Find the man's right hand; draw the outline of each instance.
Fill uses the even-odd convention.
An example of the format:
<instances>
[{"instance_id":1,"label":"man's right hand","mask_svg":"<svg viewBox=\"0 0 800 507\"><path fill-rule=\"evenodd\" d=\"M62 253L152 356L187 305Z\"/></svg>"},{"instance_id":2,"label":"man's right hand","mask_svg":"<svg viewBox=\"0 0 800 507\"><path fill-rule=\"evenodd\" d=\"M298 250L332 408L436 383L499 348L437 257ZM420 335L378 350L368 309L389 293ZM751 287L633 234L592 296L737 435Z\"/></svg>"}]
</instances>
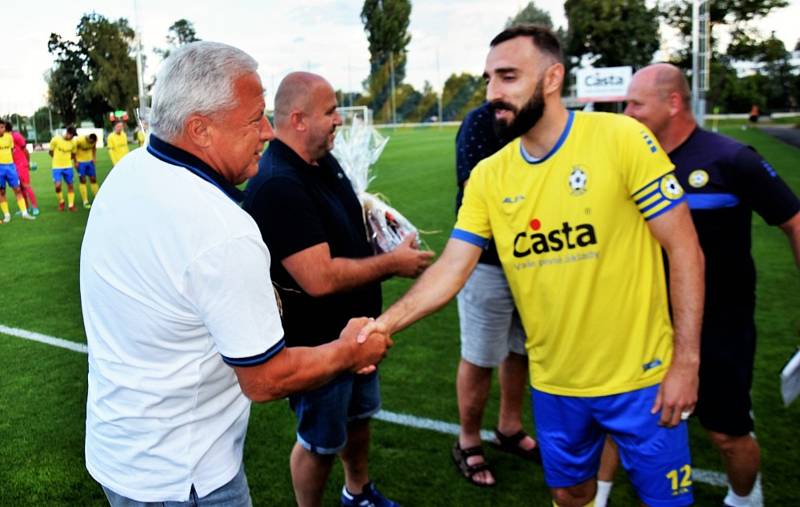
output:
<instances>
[{"instance_id":1,"label":"man's right hand","mask_svg":"<svg viewBox=\"0 0 800 507\"><path fill-rule=\"evenodd\" d=\"M435 252L419 250L416 240L416 234L410 234L402 240L404 241L388 254L393 255L397 266L395 272L399 276L411 278L416 278L431 264Z\"/></svg>"},{"instance_id":2,"label":"man's right hand","mask_svg":"<svg viewBox=\"0 0 800 507\"><path fill-rule=\"evenodd\" d=\"M393 345L393 341L388 334L381 331L372 332L361 342L357 340L358 333L373 319L365 318L354 318L349 321L347 325L340 335L339 340L344 343L352 355L353 363L351 371L362 373L373 371L375 367L369 368L379 363L385 356L388 349Z\"/></svg>"}]
</instances>

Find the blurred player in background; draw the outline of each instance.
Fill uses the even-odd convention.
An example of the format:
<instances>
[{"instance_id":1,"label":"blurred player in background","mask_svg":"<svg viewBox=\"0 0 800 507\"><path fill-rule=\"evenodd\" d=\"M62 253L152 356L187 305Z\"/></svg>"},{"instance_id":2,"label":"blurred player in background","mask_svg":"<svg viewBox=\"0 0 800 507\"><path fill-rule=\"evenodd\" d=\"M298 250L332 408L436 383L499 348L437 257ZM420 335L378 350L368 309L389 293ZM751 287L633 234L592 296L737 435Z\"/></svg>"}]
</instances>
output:
<instances>
[{"instance_id":1,"label":"blurred player in background","mask_svg":"<svg viewBox=\"0 0 800 507\"><path fill-rule=\"evenodd\" d=\"M39 210L34 192L30 182L30 154L27 150L25 137L19 132L13 130L13 125L9 122L5 122L6 133L11 133L14 143L13 158L20 181L20 185L29 215L35 216L39 215Z\"/></svg>"},{"instance_id":2,"label":"blurred player in background","mask_svg":"<svg viewBox=\"0 0 800 507\"><path fill-rule=\"evenodd\" d=\"M62 179L67 185L67 203L69 211L75 212L74 202L73 169L75 164L76 150L76 141L75 143L76 129L70 125L63 136L56 136L50 142L50 146L49 153L52 158L52 174L58 201L58 207L60 211L64 211L65 207L65 201L62 189Z\"/></svg>"},{"instance_id":3,"label":"blurred player in background","mask_svg":"<svg viewBox=\"0 0 800 507\"><path fill-rule=\"evenodd\" d=\"M0 120L0 209L3 213L3 223L7 223L11 220L10 212L6 197L6 183L13 189L22 217L26 219L34 219L36 218L28 214L24 198L20 186L20 182L14 162L12 153L14 146L12 134L6 131L6 123Z\"/></svg>"},{"instance_id":4,"label":"blurred player in background","mask_svg":"<svg viewBox=\"0 0 800 507\"><path fill-rule=\"evenodd\" d=\"M114 132L110 134L107 139L107 144L109 155L114 166L129 152L127 135L125 131L123 122L117 122L114 127Z\"/></svg>"},{"instance_id":5,"label":"blurred player in background","mask_svg":"<svg viewBox=\"0 0 800 507\"><path fill-rule=\"evenodd\" d=\"M88 191L86 182L87 176L90 182L93 196L96 196L99 189L96 176L96 148L97 138L96 134L92 133L87 136L81 136L76 139L76 160L78 165L79 179L79 189L83 202L84 208L91 208L88 198Z\"/></svg>"}]
</instances>

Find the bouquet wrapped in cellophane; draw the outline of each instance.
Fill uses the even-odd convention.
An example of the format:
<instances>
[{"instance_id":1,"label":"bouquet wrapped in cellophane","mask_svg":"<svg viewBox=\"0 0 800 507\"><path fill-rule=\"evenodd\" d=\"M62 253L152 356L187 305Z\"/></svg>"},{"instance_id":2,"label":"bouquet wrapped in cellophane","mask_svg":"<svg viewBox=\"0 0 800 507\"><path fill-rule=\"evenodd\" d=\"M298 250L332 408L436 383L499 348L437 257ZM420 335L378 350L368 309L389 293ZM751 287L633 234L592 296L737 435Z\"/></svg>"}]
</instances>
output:
<instances>
[{"instance_id":1,"label":"bouquet wrapped in cellophane","mask_svg":"<svg viewBox=\"0 0 800 507\"><path fill-rule=\"evenodd\" d=\"M367 187L374 178L370 173L370 168L379 158L389 139L381 134L373 127L361 119L356 117L350 125L338 129L332 153L345 171L363 208L365 224L369 240L376 252L389 252L395 248L410 234L414 234L419 244L419 236L417 228L408 220L378 195L367 192Z\"/></svg>"}]
</instances>

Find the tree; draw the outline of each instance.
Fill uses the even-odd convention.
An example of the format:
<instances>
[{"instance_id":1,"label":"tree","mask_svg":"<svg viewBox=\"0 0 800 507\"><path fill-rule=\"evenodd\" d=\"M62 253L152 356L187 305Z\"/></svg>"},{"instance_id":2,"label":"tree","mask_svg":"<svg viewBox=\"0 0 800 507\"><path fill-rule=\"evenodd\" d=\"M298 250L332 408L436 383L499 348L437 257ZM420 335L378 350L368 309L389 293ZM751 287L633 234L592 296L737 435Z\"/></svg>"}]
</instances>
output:
<instances>
[{"instance_id":1,"label":"tree","mask_svg":"<svg viewBox=\"0 0 800 507\"><path fill-rule=\"evenodd\" d=\"M48 44L48 51L55 56L54 66L48 76L49 92L49 102L66 123L74 123L81 119L88 118L98 127L102 126L109 111L120 109L131 111L137 106L137 73L134 59L130 55L135 33L125 18L111 21L99 14L93 13L83 15L77 27L77 42L67 41L57 34L51 34Z\"/></svg>"},{"instance_id":2,"label":"tree","mask_svg":"<svg viewBox=\"0 0 800 507\"><path fill-rule=\"evenodd\" d=\"M48 51L57 58L52 69L45 74L45 79L48 84L48 103L67 124L75 123L78 118L78 112L82 105L82 92L88 85L89 80L84 68L84 55L77 43L64 40L57 34L51 33L48 43Z\"/></svg>"},{"instance_id":3,"label":"tree","mask_svg":"<svg viewBox=\"0 0 800 507\"><path fill-rule=\"evenodd\" d=\"M749 22L763 17L770 13L773 9L782 8L788 5L788 0L714 0L708 2L709 8L709 19L713 38L714 28L721 25L730 25L734 30L739 29ZM663 5L663 17L668 24L678 29L689 42L691 36L692 18L692 0L672 0Z\"/></svg>"},{"instance_id":4,"label":"tree","mask_svg":"<svg viewBox=\"0 0 800 507\"><path fill-rule=\"evenodd\" d=\"M173 23L169 28L166 40L168 47L164 49L155 48L154 51L165 59L169 56L170 52L186 44L201 40L196 36L196 32L192 22L182 18Z\"/></svg>"},{"instance_id":5,"label":"tree","mask_svg":"<svg viewBox=\"0 0 800 507\"><path fill-rule=\"evenodd\" d=\"M422 122L430 120L433 117L439 117L438 106L439 98L438 96L429 82L425 81L423 89L420 99L413 117L410 121Z\"/></svg>"},{"instance_id":6,"label":"tree","mask_svg":"<svg viewBox=\"0 0 800 507\"><path fill-rule=\"evenodd\" d=\"M361 19L368 37L370 57L370 74L365 83L369 97L369 107L373 109L376 118L387 119L391 117L391 80L393 67L395 87L399 86L405 77L406 49L411 37L408 31L410 20L411 4L409 0L365 0L361 13Z\"/></svg>"},{"instance_id":7,"label":"tree","mask_svg":"<svg viewBox=\"0 0 800 507\"><path fill-rule=\"evenodd\" d=\"M762 18L774 10L788 6L788 0L713 0L709 10L711 61L710 87L706 97L711 107L718 106L722 112L739 112L748 110L753 103L764 109L773 107L782 102L778 96L782 94L783 102L796 103L797 88L792 85L791 69L785 47L767 39L751 26L753 21ZM680 31L683 37L683 49L672 62L687 69L691 64L692 1L688 0L672 0L665 5L663 16L666 22ZM733 60L753 62L761 66L753 76L737 77L733 64ZM716 43L723 29L729 33L731 41L725 53L720 53Z\"/></svg>"},{"instance_id":8,"label":"tree","mask_svg":"<svg viewBox=\"0 0 800 507\"><path fill-rule=\"evenodd\" d=\"M62 124L62 120L59 116L57 111L52 110L48 107L41 107L35 111L32 119L34 128L37 133L37 138L39 142L47 142L53 137L53 133L50 129L50 118L52 115L52 121L53 125L57 125Z\"/></svg>"},{"instance_id":9,"label":"tree","mask_svg":"<svg viewBox=\"0 0 800 507\"><path fill-rule=\"evenodd\" d=\"M442 112L443 120L448 121L459 120L463 119L467 112L481 104L485 100L486 90L485 80L479 76L475 76L468 73L461 74L452 74L445 82L444 89L442 95Z\"/></svg>"},{"instance_id":10,"label":"tree","mask_svg":"<svg viewBox=\"0 0 800 507\"><path fill-rule=\"evenodd\" d=\"M533 1L530 1L524 8L520 9L516 15L512 18L509 18L506 23L506 28L510 27L514 25L523 23L539 25L552 29L553 25L552 20L548 12L537 7Z\"/></svg>"},{"instance_id":11,"label":"tree","mask_svg":"<svg viewBox=\"0 0 800 507\"><path fill-rule=\"evenodd\" d=\"M651 62L654 54L659 46L658 23L658 7L648 8L643 0L566 0L564 6L568 24L567 44L565 53L578 58L586 57L597 67L628 65L641 67Z\"/></svg>"}]
</instances>

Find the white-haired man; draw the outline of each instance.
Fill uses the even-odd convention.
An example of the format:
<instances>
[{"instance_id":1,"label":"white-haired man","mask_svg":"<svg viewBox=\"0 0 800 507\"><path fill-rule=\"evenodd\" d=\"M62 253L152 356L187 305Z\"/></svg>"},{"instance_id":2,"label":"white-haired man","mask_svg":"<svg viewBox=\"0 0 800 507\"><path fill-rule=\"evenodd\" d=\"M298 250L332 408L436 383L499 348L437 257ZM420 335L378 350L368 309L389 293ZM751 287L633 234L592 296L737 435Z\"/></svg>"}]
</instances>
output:
<instances>
[{"instance_id":1,"label":"white-haired man","mask_svg":"<svg viewBox=\"0 0 800 507\"><path fill-rule=\"evenodd\" d=\"M152 502L168 502L172 505L248 505L252 504L241 460L251 401L268 401L323 384L344 370L358 370L378 362L391 342L386 335L372 335L367 347L355 343L354 335L368 319L352 320L337 341L318 347L286 348L269 272L270 257L254 221L238 206L243 196L235 186L256 173L260 152L273 133L264 115L264 98L255 60L240 50L220 43L200 42L185 46L171 55L159 71L152 107L152 135L148 149L130 153L115 167L91 211L82 247L80 284L89 351L89 376L86 433L86 466L91 475L101 484L111 505L148 505ZM166 185L175 190L168 197L158 190Z\"/></svg>"}]
</instances>

